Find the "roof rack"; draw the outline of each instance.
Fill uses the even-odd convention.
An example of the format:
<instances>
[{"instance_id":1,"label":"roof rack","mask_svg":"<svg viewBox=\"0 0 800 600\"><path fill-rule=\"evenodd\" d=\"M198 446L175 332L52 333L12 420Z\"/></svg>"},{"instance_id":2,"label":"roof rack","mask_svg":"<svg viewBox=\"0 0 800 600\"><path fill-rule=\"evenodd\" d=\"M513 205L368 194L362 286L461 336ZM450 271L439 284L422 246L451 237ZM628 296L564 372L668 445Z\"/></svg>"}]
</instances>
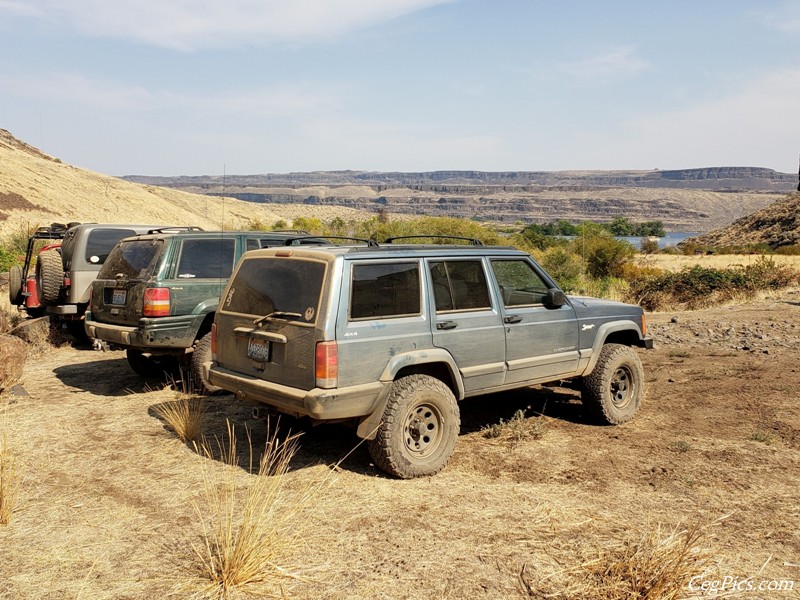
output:
<instances>
[{"instance_id":1,"label":"roof rack","mask_svg":"<svg viewBox=\"0 0 800 600\"><path fill-rule=\"evenodd\" d=\"M302 240L346 240L364 244L369 247L378 247L379 245L376 241L369 239L346 236L324 235L306 235L287 239L284 245L296 245L293 243L297 241L302 243Z\"/></svg>"},{"instance_id":2,"label":"roof rack","mask_svg":"<svg viewBox=\"0 0 800 600\"><path fill-rule=\"evenodd\" d=\"M270 230L265 233L288 233L304 235L310 235L308 231L296 229L282 229L278 230Z\"/></svg>"},{"instance_id":3,"label":"roof rack","mask_svg":"<svg viewBox=\"0 0 800 600\"><path fill-rule=\"evenodd\" d=\"M476 238L472 238L457 236L434 234L430 234L426 235L416 235L396 236L385 239L383 243L391 244L398 240L417 239L425 239L432 238L452 240L457 240L469 242L470 245L476 246L480 246L484 245L482 241Z\"/></svg>"},{"instance_id":4,"label":"roof rack","mask_svg":"<svg viewBox=\"0 0 800 600\"><path fill-rule=\"evenodd\" d=\"M176 226L172 227L167 227L151 229L147 231L147 234L155 234L175 232L188 231L204 231L204 229L200 227L192 226Z\"/></svg>"}]
</instances>

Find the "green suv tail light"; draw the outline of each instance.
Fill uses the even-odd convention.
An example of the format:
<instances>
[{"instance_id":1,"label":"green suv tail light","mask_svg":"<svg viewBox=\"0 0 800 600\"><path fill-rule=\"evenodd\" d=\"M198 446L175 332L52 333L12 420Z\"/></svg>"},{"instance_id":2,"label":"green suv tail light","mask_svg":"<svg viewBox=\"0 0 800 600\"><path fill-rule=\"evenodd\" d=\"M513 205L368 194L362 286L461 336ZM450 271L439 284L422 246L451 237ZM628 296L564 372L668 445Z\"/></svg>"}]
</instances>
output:
<instances>
[{"instance_id":1,"label":"green suv tail light","mask_svg":"<svg viewBox=\"0 0 800 600\"><path fill-rule=\"evenodd\" d=\"M329 389L338 387L338 347L335 341L318 342L316 346L315 361L315 365L316 387Z\"/></svg>"},{"instance_id":2,"label":"green suv tail light","mask_svg":"<svg viewBox=\"0 0 800 600\"><path fill-rule=\"evenodd\" d=\"M170 289L165 287L160 288L147 288L144 293L144 298L143 315L146 317L170 316Z\"/></svg>"}]
</instances>

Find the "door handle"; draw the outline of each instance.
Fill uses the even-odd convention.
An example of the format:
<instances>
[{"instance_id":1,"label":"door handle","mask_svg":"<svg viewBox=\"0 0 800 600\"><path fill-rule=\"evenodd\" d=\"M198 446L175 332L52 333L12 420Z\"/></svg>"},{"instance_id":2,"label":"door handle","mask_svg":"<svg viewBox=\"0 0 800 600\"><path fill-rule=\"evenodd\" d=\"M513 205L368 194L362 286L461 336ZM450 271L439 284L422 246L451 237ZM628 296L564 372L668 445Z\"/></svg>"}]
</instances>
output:
<instances>
[{"instance_id":1,"label":"door handle","mask_svg":"<svg viewBox=\"0 0 800 600\"><path fill-rule=\"evenodd\" d=\"M448 330L453 329L457 327L457 321L441 321L436 323L436 330Z\"/></svg>"},{"instance_id":2,"label":"door handle","mask_svg":"<svg viewBox=\"0 0 800 600\"><path fill-rule=\"evenodd\" d=\"M509 324L517 323L521 322L523 317L520 315L512 315L504 317L504 323Z\"/></svg>"}]
</instances>

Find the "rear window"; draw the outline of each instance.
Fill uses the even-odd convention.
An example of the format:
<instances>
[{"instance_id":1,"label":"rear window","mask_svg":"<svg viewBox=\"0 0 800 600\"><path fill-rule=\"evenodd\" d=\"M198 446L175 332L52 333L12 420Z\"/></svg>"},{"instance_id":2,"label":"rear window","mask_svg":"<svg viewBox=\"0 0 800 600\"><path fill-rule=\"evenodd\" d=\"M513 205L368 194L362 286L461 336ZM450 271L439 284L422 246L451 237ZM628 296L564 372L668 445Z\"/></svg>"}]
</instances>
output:
<instances>
[{"instance_id":1,"label":"rear window","mask_svg":"<svg viewBox=\"0 0 800 600\"><path fill-rule=\"evenodd\" d=\"M183 240L178 265L177 277L187 279L206 278L229 279L235 263L235 239L230 238L226 239L222 238L215 239L205 238L203 239L189 239Z\"/></svg>"},{"instance_id":2,"label":"rear window","mask_svg":"<svg viewBox=\"0 0 800 600\"><path fill-rule=\"evenodd\" d=\"M315 322L326 269L326 263L318 261L269 257L269 258L244 259L223 300L222 309L226 311L259 316L264 316L275 312L296 314L301 322Z\"/></svg>"},{"instance_id":3,"label":"rear window","mask_svg":"<svg viewBox=\"0 0 800 600\"><path fill-rule=\"evenodd\" d=\"M112 250L100 271L98 277L102 279L114 279L119 273L129 279L145 279L150 275L160 253L163 243L159 240L140 240L135 241L122 242Z\"/></svg>"},{"instance_id":4,"label":"rear window","mask_svg":"<svg viewBox=\"0 0 800 600\"><path fill-rule=\"evenodd\" d=\"M86 245L86 250L84 259L88 262L94 264L104 264L110 253L114 247L121 239L129 237L135 236L136 232L130 229L117 229L100 228L91 230L89 234Z\"/></svg>"}]
</instances>

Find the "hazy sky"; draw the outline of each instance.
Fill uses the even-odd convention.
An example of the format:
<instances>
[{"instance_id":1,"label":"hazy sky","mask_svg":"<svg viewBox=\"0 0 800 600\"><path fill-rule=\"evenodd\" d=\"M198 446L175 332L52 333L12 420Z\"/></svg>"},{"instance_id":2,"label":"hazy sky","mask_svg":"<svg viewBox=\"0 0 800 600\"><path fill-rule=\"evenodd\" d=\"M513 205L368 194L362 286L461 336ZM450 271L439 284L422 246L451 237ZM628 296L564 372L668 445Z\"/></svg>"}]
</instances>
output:
<instances>
[{"instance_id":1,"label":"hazy sky","mask_svg":"<svg viewBox=\"0 0 800 600\"><path fill-rule=\"evenodd\" d=\"M317 170L529 170L693 168L711 166L758 166L796 173L800 148L800 1L693 0L647 1L493 0L0 0L0 127L70 164L113 175L186 175L249 174Z\"/></svg>"}]
</instances>

